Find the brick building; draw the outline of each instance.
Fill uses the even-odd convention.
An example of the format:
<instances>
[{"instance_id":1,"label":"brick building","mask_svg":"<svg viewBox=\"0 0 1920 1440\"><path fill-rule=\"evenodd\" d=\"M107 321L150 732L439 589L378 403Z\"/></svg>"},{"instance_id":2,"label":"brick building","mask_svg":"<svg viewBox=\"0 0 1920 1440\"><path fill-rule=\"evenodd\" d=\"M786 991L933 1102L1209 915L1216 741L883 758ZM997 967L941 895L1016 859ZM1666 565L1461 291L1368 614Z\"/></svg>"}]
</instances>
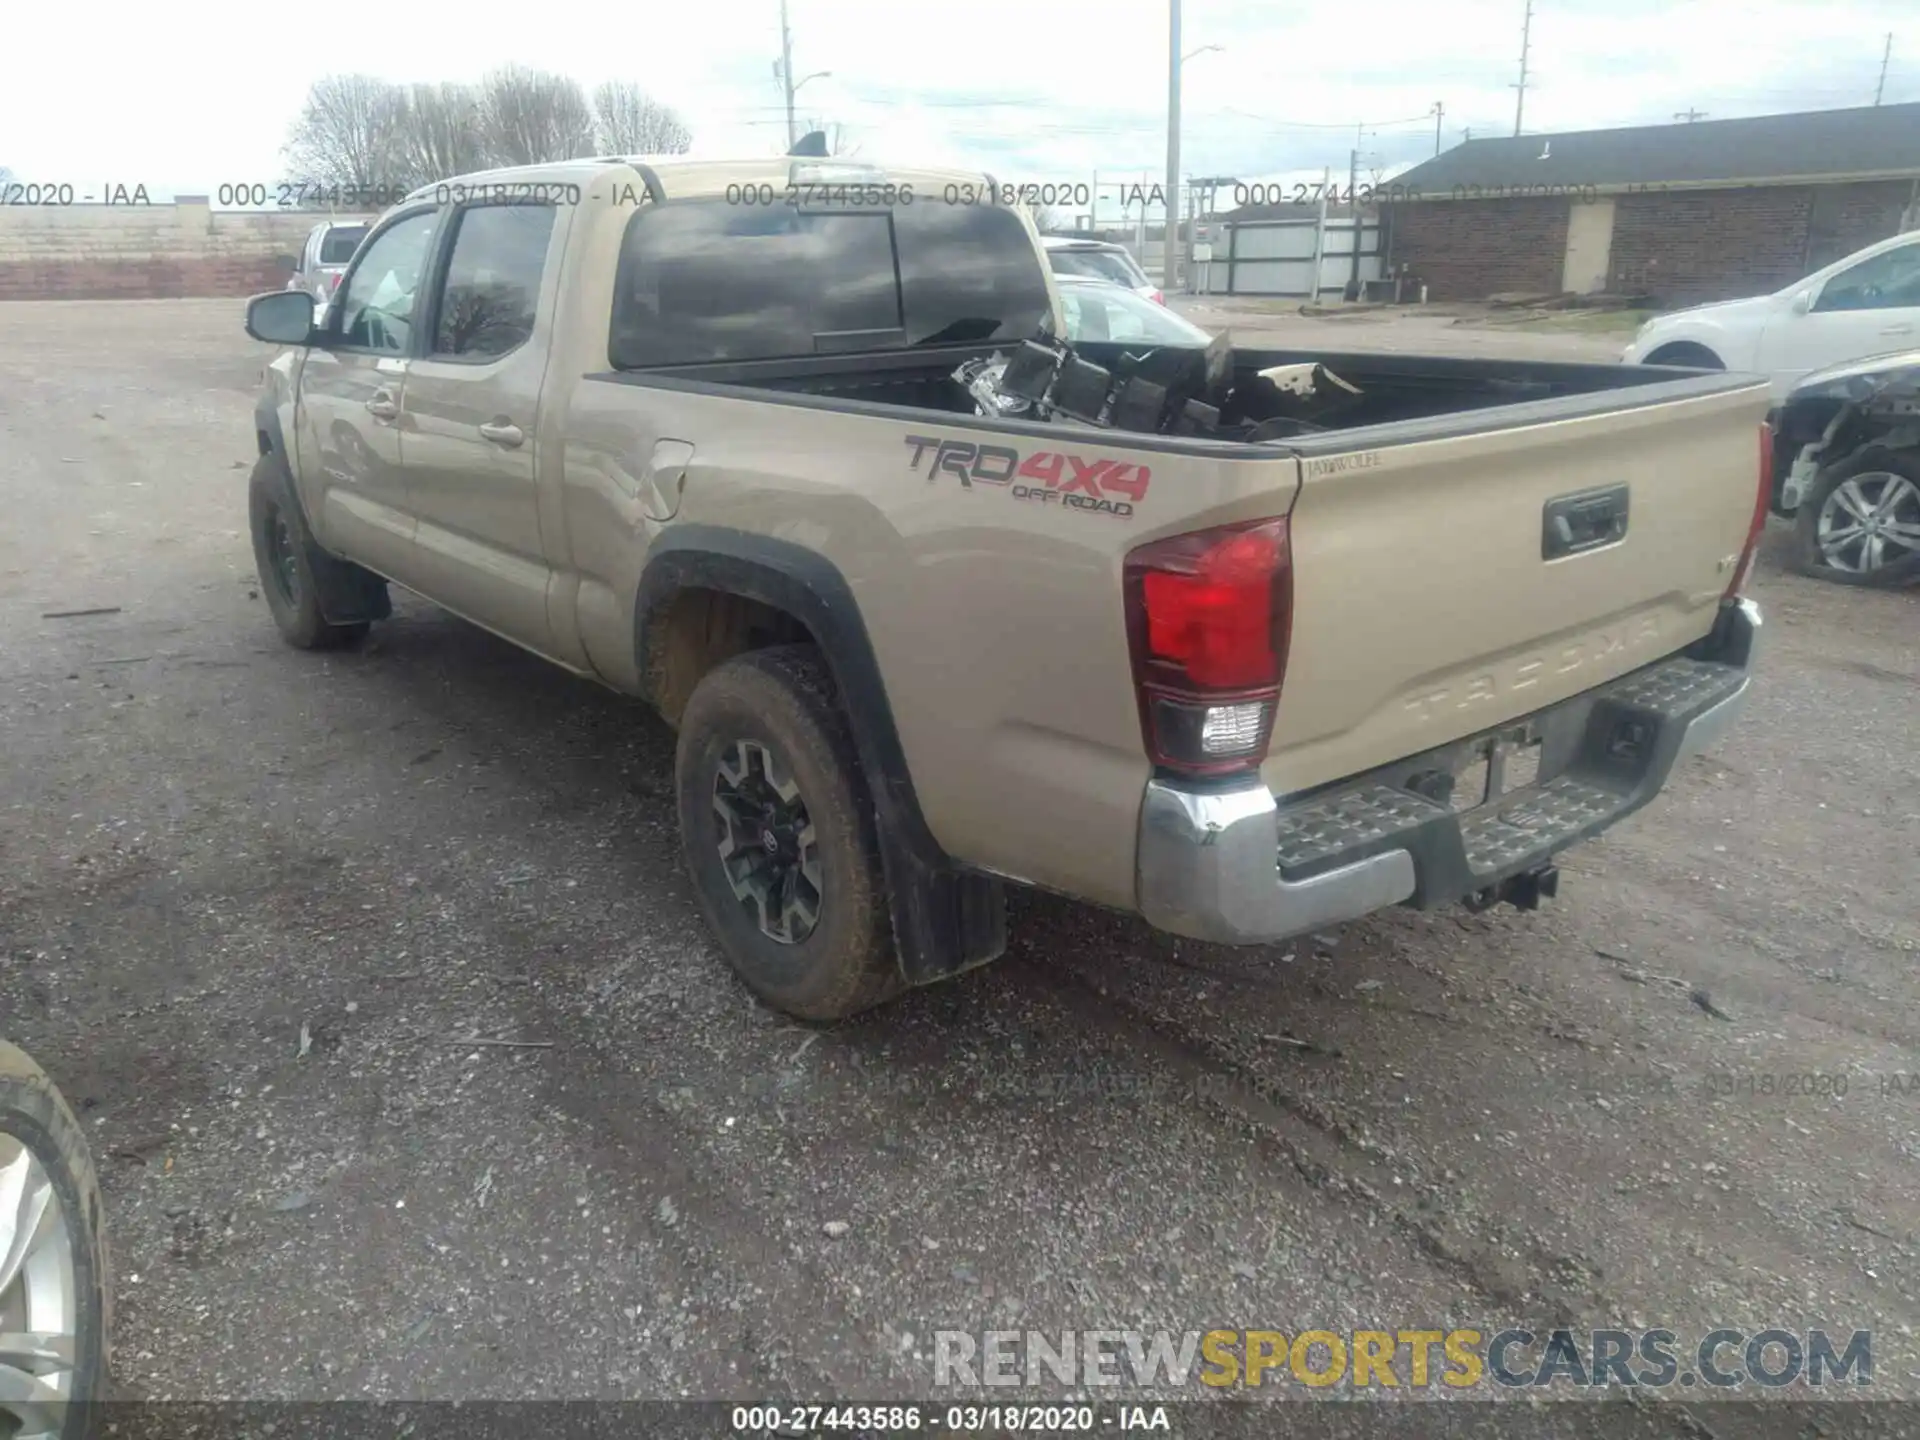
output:
<instances>
[{"instance_id":1,"label":"brick building","mask_svg":"<svg viewBox=\"0 0 1920 1440\"><path fill-rule=\"evenodd\" d=\"M1661 305L1676 306L1772 292L1870 243L1920 225L1920 103L1724 120L1467 141L1391 181L1419 197L1387 205L1391 263L1426 285L1432 300L1477 299L1504 292L1614 292L1651 295Z\"/></svg>"}]
</instances>

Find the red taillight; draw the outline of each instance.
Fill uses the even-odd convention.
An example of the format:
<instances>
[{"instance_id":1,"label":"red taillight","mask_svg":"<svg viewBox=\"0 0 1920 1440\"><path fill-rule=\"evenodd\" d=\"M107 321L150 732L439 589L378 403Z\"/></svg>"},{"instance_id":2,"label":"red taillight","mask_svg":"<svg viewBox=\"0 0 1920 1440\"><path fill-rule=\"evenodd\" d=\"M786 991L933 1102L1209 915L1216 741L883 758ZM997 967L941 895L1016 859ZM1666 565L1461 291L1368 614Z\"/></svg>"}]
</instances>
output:
<instances>
[{"instance_id":1,"label":"red taillight","mask_svg":"<svg viewBox=\"0 0 1920 1440\"><path fill-rule=\"evenodd\" d=\"M1290 631L1292 584L1288 521L1282 517L1169 537L1134 549L1125 561L1125 589L1130 648L1146 746L1154 764L1187 773L1212 774L1255 768L1265 759L1285 668Z\"/></svg>"},{"instance_id":2,"label":"red taillight","mask_svg":"<svg viewBox=\"0 0 1920 1440\"><path fill-rule=\"evenodd\" d=\"M1154 302L1164 305L1165 302L1163 292L1156 290L1152 292L1151 297Z\"/></svg>"},{"instance_id":3,"label":"red taillight","mask_svg":"<svg viewBox=\"0 0 1920 1440\"><path fill-rule=\"evenodd\" d=\"M344 271L340 271L335 273L332 278L330 289L337 290L344 275Z\"/></svg>"},{"instance_id":4,"label":"red taillight","mask_svg":"<svg viewBox=\"0 0 1920 1440\"><path fill-rule=\"evenodd\" d=\"M1759 433L1759 468L1756 497L1748 534L1731 582L1726 590L1724 599L1734 599L1741 595L1750 576L1764 532L1772 500L1775 439L1772 427L1763 421Z\"/></svg>"}]
</instances>

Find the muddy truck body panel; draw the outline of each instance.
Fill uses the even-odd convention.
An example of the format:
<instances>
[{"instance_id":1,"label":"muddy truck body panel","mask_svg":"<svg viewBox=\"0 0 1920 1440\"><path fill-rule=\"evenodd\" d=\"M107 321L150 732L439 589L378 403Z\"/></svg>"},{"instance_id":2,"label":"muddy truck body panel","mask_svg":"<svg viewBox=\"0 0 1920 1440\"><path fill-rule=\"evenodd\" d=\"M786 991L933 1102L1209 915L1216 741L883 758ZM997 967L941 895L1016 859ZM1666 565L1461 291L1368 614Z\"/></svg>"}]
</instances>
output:
<instances>
[{"instance_id":1,"label":"muddy truck body panel","mask_svg":"<svg viewBox=\"0 0 1920 1440\"><path fill-rule=\"evenodd\" d=\"M797 164L604 160L505 172L417 192L374 226L305 365L273 364L257 428L326 564L409 587L566 668L648 701L679 728L718 676L758 650L811 646L832 682L873 812L901 977L917 984L989 959L1003 946L1006 879L1134 912L1173 932L1242 944L1272 940L1398 903L1536 901L1554 886L1553 855L1650 800L1678 761L1722 732L1746 697L1760 618L1738 592L1753 553L1765 383L1748 377L1491 360L1238 353L1227 397L1319 384L1346 409L1209 429L1191 408L1153 428L981 392L981 371L1060 333L1060 305L1031 219L997 205L991 180L939 172L870 172L853 200L796 188ZM415 271L385 278L391 354L343 342L374 287L355 273L402 253ZM470 273L490 287L458 298L494 348L448 355L446 290ZM311 390L312 378L357 366L376 413L343 385ZM1073 364L1130 366L1120 347L1079 346ZM707 802L680 796L690 867L707 864L689 831ZM479 212L504 204L558 207L528 225ZM921 192L911 210L886 198L910 182ZM787 261L825 277L798 286Z\"/></svg>"}]
</instances>

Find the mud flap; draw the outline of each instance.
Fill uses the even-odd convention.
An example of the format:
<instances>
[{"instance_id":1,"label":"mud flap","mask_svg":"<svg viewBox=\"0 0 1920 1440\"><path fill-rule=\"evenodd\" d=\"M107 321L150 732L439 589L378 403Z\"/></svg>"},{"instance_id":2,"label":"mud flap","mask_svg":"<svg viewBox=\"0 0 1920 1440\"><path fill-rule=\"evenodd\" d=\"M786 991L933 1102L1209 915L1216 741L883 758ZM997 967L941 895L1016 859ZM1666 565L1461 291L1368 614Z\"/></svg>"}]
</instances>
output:
<instances>
[{"instance_id":1,"label":"mud flap","mask_svg":"<svg viewBox=\"0 0 1920 1440\"><path fill-rule=\"evenodd\" d=\"M908 849L888 836L882 821L882 861L888 881L889 901L897 955L903 978L913 986L927 985L998 959L1007 947L1007 915L1004 883L997 878L946 867L928 870Z\"/></svg>"}]
</instances>

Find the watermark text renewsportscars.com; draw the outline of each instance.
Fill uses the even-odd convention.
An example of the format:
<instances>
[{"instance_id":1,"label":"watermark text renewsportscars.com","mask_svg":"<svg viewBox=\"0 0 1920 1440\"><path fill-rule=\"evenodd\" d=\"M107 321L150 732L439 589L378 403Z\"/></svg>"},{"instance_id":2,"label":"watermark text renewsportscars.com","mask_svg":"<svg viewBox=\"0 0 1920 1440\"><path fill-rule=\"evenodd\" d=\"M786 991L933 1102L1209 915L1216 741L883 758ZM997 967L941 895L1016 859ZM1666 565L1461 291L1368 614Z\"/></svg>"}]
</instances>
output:
<instances>
[{"instance_id":1,"label":"watermark text renewsportscars.com","mask_svg":"<svg viewBox=\"0 0 1920 1440\"><path fill-rule=\"evenodd\" d=\"M1192 1386L1245 1389L1289 1385L1314 1390L1638 1388L1722 1391L1739 1388L1866 1386L1872 1384L1872 1335L1865 1330L1718 1327L1689 1338L1669 1329L1408 1328L1337 1331L1260 1329L934 1332L935 1388L1070 1386L1074 1387L1172 1389Z\"/></svg>"}]
</instances>

